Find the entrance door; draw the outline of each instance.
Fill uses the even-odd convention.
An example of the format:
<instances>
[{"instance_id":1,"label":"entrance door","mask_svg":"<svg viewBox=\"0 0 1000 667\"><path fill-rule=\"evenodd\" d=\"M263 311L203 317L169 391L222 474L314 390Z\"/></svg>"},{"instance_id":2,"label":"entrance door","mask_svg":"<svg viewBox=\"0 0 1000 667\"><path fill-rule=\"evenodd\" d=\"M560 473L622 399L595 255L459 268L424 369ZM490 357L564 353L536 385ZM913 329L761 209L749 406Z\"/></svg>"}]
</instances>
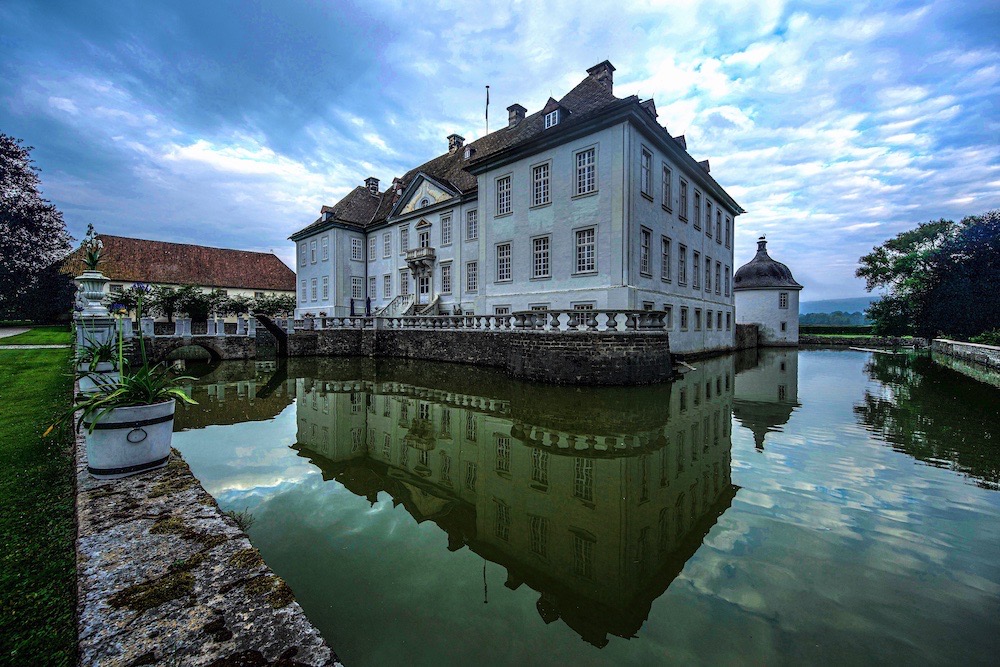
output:
<instances>
[{"instance_id":1,"label":"entrance door","mask_svg":"<svg viewBox=\"0 0 1000 667\"><path fill-rule=\"evenodd\" d=\"M429 303L430 287L430 276L419 276L417 279L418 292L417 297L417 303L425 305Z\"/></svg>"}]
</instances>

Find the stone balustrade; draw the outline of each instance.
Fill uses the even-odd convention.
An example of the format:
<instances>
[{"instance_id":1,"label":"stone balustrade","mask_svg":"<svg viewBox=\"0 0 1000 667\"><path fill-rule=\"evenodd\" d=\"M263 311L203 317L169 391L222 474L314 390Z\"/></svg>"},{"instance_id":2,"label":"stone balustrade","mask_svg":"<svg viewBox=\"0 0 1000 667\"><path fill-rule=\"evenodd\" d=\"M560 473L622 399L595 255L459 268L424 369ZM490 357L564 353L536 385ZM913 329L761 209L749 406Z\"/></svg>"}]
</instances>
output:
<instances>
[{"instance_id":1,"label":"stone balustrade","mask_svg":"<svg viewBox=\"0 0 1000 667\"><path fill-rule=\"evenodd\" d=\"M409 329L457 331L464 330L495 331L598 332L639 332L648 333L666 330L665 311L649 311L607 309L586 311L570 310L521 311L508 315L454 315L375 317L356 316L338 317L319 317L295 320L294 330L378 329L391 330L405 330Z\"/></svg>"}]
</instances>

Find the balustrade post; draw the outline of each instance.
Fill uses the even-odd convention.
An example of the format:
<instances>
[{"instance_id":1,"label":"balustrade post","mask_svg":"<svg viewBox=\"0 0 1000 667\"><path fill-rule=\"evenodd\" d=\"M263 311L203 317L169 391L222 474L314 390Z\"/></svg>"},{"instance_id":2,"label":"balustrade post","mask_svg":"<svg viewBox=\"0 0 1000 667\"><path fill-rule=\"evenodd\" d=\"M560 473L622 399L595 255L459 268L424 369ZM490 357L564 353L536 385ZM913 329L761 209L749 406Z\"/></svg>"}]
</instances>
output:
<instances>
[{"instance_id":1,"label":"balustrade post","mask_svg":"<svg viewBox=\"0 0 1000 667\"><path fill-rule=\"evenodd\" d=\"M597 331L598 328L597 311L591 311L587 316L585 324L587 331Z\"/></svg>"},{"instance_id":2,"label":"balustrade post","mask_svg":"<svg viewBox=\"0 0 1000 667\"><path fill-rule=\"evenodd\" d=\"M154 323L154 318L148 317L144 317L140 319L140 329L142 336L152 338L155 336Z\"/></svg>"},{"instance_id":3,"label":"balustrade post","mask_svg":"<svg viewBox=\"0 0 1000 667\"><path fill-rule=\"evenodd\" d=\"M209 336L216 336L216 328L217 324L216 320L212 317L207 320L206 335Z\"/></svg>"},{"instance_id":4,"label":"balustrade post","mask_svg":"<svg viewBox=\"0 0 1000 667\"><path fill-rule=\"evenodd\" d=\"M256 338L256 332L257 322L256 318L250 317L248 320L248 336L252 338Z\"/></svg>"},{"instance_id":5,"label":"balustrade post","mask_svg":"<svg viewBox=\"0 0 1000 667\"><path fill-rule=\"evenodd\" d=\"M634 312L625 312L626 319L625 324L626 330L631 331L635 331L637 327L638 323L638 314Z\"/></svg>"}]
</instances>

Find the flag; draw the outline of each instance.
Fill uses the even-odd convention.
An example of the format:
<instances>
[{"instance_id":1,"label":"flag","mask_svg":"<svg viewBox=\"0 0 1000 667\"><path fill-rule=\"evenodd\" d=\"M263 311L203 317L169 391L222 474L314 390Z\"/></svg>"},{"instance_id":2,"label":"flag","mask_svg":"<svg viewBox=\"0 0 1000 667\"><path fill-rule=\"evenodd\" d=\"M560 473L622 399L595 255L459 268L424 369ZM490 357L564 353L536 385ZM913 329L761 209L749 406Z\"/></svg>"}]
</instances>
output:
<instances>
[{"instance_id":1,"label":"flag","mask_svg":"<svg viewBox=\"0 0 1000 667\"><path fill-rule=\"evenodd\" d=\"M488 121L488 116L489 96L489 90L490 86L486 84L486 118Z\"/></svg>"}]
</instances>

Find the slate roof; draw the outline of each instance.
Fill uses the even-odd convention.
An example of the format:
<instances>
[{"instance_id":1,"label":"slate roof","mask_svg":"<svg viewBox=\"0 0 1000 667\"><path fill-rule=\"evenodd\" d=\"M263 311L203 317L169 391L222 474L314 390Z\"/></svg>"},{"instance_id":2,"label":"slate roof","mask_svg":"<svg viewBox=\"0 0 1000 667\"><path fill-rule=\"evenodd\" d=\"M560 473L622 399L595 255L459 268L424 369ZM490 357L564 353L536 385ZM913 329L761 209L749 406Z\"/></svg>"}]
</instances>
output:
<instances>
[{"instance_id":1,"label":"slate roof","mask_svg":"<svg viewBox=\"0 0 1000 667\"><path fill-rule=\"evenodd\" d=\"M785 265L772 259L766 249L766 240L762 236L758 242L758 251L754 258L748 263L738 269L734 276L734 291L765 288L777 288L800 289L804 287L795 281L789 268Z\"/></svg>"},{"instance_id":2,"label":"slate roof","mask_svg":"<svg viewBox=\"0 0 1000 667\"><path fill-rule=\"evenodd\" d=\"M104 243L103 258L99 269L113 281L142 282L157 284L199 285L205 287L262 290L296 291L296 274L273 253L218 248L117 236L103 234L99 236ZM75 274L82 270L82 251L78 248L64 261L63 270Z\"/></svg>"}]
</instances>

